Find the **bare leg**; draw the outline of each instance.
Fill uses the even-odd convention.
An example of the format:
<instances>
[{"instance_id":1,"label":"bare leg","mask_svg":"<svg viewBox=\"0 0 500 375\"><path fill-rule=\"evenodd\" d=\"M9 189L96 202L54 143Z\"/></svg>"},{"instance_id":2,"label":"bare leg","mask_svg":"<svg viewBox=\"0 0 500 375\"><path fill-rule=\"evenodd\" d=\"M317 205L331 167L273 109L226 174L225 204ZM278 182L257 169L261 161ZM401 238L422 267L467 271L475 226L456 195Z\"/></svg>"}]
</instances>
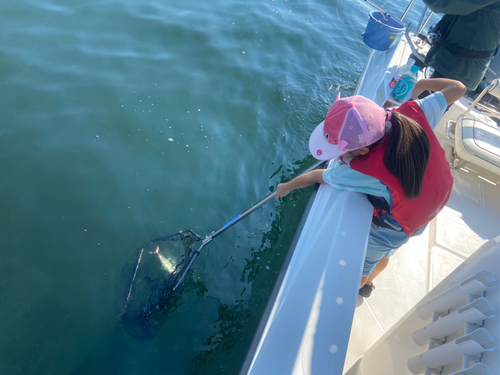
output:
<instances>
[{"instance_id":1,"label":"bare leg","mask_svg":"<svg viewBox=\"0 0 500 375\"><path fill-rule=\"evenodd\" d=\"M368 278L366 282L368 284L369 284L386 268L389 262L390 258L386 258L384 257L378 262L374 270Z\"/></svg>"},{"instance_id":2,"label":"bare leg","mask_svg":"<svg viewBox=\"0 0 500 375\"><path fill-rule=\"evenodd\" d=\"M361 278L360 287L361 288L362 287L366 284L370 284L387 266L389 262L389 258L384 257L378 262L373 271L368 277L364 276Z\"/></svg>"},{"instance_id":3,"label":"bare leg","mask_svg":"<svg viewBox=\"0 0 500 375\"><path fill-rule=\"evenodd\" d=\"M365 285L368 278L369 277L363 276L362 277L360 283L360 284L359 288L363 287Z\"/></svg>"}]
</instances>

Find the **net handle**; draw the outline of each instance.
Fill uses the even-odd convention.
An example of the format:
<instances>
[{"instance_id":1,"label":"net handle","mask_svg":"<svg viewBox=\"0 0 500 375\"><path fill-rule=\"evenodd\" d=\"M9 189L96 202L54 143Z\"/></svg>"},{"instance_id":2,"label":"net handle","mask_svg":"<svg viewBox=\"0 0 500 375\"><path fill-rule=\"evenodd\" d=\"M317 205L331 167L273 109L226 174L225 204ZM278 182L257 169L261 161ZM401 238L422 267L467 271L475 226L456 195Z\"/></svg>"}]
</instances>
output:
<instances>
[{"instance_id":1,"label":"net handle","mask_svg":"<svg viewBox=\"0 0 500 375\"><path fill-rule=\"evenodd\" d=\"M207 244L216 237L221 234L234 225L248 216L252 213L266 204L270 201L274 199L275 195L275 191L254 205L246 211L232 219L219 229L206 237L203 241L203 244ZM329 161L319 161L314 164L299 175L303 175L312 171L318 169L323 166Z\"/></svg>"},{"instance_id":2,"label":"net handle","mask_svg":"<svg viewBox=\"0 0 500 375\"><path fill-rule=\"evenodd\" d=\"M193 254L189 260L187 265L184 269L173 289L174 291L178 288L194 261L200 253L201 249L206 245L211 242L214 238L221 234L228 229L254 212L258 209L266 204L270 201L274 199L275 195L275 191L263 199L241 214L237 216L228 222L222 227L204 238L201 245ZM313 170L317 169L324 165L329 161L318 161L313 165L300 174L301 175L308 173Z\"/></svg>"}]
</instances>

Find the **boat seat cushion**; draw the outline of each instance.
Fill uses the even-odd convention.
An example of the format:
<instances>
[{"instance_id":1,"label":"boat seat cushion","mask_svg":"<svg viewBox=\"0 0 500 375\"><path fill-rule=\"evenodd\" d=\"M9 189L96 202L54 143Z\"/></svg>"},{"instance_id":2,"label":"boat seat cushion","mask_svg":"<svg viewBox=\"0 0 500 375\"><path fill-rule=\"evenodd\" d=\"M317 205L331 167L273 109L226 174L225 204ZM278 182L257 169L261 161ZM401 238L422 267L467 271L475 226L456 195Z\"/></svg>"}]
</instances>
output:
<instances>
[{"instance_id":1,"label":"boat seat cushion","mask_svg":"<svg viewBox=\"0 0 500 375\"><path fill-rule=\"evenodd\" d=\"M500 175L500 129L495 125L482 122L476 119L466 118L462 118L459 123L457 128L456 147L456 151L458 155L465 160L482 167L496 174Z\"/></svg>"}]
</instances>

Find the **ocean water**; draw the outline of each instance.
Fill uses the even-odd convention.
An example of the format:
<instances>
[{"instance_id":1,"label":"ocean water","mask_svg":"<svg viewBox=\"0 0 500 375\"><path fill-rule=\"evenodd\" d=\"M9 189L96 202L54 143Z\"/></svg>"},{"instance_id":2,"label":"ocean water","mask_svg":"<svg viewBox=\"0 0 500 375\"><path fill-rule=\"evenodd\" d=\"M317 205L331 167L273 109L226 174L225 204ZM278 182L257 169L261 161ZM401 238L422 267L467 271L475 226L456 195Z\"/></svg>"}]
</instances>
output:
<instances>
[{"instance_id":1,"label":"ocean water","mask_svg":"<svg viewBox=\"0 0 500 375\"><path fill-rule=\"evenodd\" d=\"M190 228L204 237L269 194L279 182L291 179L314 162L306 146L310 132L322 120L337 94L352 95L370 50L361 40L371 8L362 0L286 0L214 1L170 0L103 0L97 1L21 0L0 3L0 374L238 374L312 189L303 189L278 202L272 202L214 240L197 259L189 276L200 288L186 291L154 339L149 341L129 337L118 320L120 276L124 264L134 258L136 248L148 240ZM400 0L385 6L399 16L408 2ZM417 20L422 4L416 4L412 20Z\"/></svg>"}]
</instances>

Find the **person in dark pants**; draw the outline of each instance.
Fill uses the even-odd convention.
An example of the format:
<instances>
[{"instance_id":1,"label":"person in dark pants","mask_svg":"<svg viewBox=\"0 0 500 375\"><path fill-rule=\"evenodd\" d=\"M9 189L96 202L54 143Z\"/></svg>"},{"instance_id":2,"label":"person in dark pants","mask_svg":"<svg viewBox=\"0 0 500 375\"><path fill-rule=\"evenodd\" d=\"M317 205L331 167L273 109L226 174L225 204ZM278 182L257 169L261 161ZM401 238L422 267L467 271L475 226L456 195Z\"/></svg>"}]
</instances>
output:
<instances>
[{"instance_id":1,"label":"person in dark pants","mask_svg":"<svg viewBox=\"0 0 500 375\"><path fill-rule=\"evenodd\" d=\"M448 78L457 80L463 83L469 91L474 91L484 77L492 58L496 55L500 42L500 0L424 0L424 2L433 12L445 14L434 30L429 31L436 34L433 44L426 57L426 64L436 69L432 78Z\"/></svg>"}]
</instances>

